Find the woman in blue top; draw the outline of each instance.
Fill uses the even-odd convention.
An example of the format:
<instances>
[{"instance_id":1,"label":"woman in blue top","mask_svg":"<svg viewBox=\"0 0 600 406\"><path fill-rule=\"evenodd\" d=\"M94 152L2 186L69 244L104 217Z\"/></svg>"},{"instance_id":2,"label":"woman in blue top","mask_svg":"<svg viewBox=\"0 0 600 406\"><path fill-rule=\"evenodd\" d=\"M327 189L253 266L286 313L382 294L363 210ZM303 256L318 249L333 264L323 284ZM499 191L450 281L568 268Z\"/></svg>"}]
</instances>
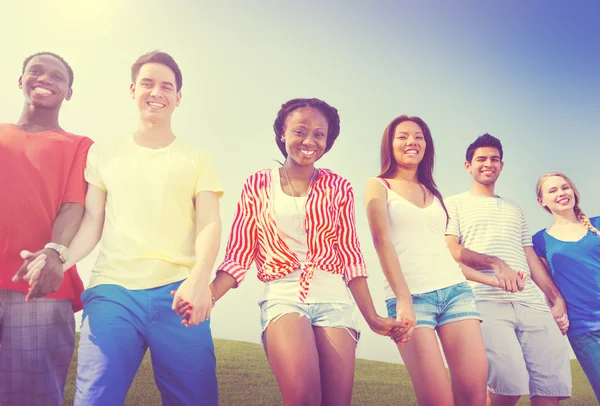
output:
<instances>
[{"instance_id":1,"label":"woman in blue top","mask_svg":"<svg viewBox=\"0 0 600 406\"><path fill-rule=\"evenodd\" d=\"M555 281L566 301L570 323L567 334L575 354L594 390L596 397L600 402L600 230L600 217L588 218L579 207L580 195L574 185L564 174L554 172L543 175L539 180L536 187L539 204L554 216L554 223L547 229L541 230L533 236L533 244L538 255L549 268Z\"/></svg>"}]
</instances>

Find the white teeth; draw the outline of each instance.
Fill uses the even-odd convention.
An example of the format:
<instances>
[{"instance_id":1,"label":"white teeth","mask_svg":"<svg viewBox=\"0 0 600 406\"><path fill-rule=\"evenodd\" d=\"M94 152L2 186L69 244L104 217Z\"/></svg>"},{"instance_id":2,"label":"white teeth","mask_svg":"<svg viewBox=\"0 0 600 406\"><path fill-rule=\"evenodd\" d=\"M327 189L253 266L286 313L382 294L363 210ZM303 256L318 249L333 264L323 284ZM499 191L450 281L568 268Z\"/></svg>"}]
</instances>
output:
<instances>
[{"instance_id":1,"label":"white teeth","mask_svg":"<svg viewBox=\"0 0 600 406\"><path fill-rule=\"evenodd\" d=\"M313 155L315 151L310 151L302 150L300 151L306 155L312 156Z\"/></svg>"},{"instance_id":2,"label":"white teeth","mask_svg":"<svg viewBox=\"0 0 600 406\"><path fill-rule=\"evenodd\" d=\"M35 86L34 91L47 95L49 95L53 93L49 90L41 87L36 87Z\"/></svg>"},{"instance_id":3,"label":"white teeth","mask_svg":"<svg viewBox=\"0 0 600 406\"><path fill-rule=\"evenodd\" d=\"M152 107L159 108L165 107L164 106L164 104L153 102L148 102L148 105Z\"/></svg>"},{"instance_id":4,"label":"white teeth","mask_svg":"<svg viewBox=\"0 0 600 406\"><path fill-rule=\"evenodd\" d=\"M416 150L409 150L404 152L406 153L404 154L414 155L418 153Z\"/></svg>"}]
</instances>

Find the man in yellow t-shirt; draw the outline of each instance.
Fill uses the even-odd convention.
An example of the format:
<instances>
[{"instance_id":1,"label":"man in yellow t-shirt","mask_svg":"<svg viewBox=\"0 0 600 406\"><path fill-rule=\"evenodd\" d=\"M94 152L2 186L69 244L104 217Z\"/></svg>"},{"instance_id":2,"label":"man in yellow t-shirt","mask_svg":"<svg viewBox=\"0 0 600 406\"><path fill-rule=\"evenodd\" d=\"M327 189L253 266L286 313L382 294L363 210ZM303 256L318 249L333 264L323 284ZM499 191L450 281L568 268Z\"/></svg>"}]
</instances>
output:
<instances>
[{"instance_id":1,"label":"man in yellow t-shirt","mask_svg":"<svg viewBox=\"0 0 600 406\"><path fill-rule=\"evenodd\" d=\"M211 155L182 142L171 132L171 116L181 99L182 76L176 62L166 53L156 51L141 56L132 66L131 95L139 110L139 127L136 132L108 145L94 147L89 154L86 173L89 188L86 197L86 208L81 227L69 247L70 258L64 266L68 266L89 254L100 240L100 250L88 289L82 295L84 306L79 353L75 405L123 405L128 390L146 351L150 347L155 378L165 404L193 404L214 405L218 403L215 359L209 321L212 301L209 285L211 270L219 248L221 227L218 201L223 192ZM171 295L190 304L185 324L172 308L174 302Z\"/></svg>"}]
</instances>

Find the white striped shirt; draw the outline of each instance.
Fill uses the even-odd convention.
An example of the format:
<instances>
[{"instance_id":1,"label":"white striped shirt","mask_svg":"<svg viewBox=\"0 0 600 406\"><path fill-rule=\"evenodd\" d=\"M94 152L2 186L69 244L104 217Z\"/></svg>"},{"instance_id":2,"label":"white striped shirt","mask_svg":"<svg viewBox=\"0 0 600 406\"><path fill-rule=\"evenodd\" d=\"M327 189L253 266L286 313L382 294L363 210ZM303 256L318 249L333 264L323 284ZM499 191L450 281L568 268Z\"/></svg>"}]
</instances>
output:
<instances>
[{"instance_id":1,"label":"white striped shirt","mask_svg":"<svg viewBox=\"0 0 600 406\"><path fill-rule=\"evenodd\" d=\"M532 280L524 252L524 247L532 246L532 241L524 213L517 203L498 197L489 197L476 195L470 192L465 192L460 194L448 197L444 200L450 217L446 234L458 236L460 244L472 251L482 254L498 257L504 261L515 271L520 270L528 274L523 292L511 293L505 292L498 288L470 281L469 282L478 301L516 302L543 310L549 310L540 291ZM482 272L493 274L493 270L483 270Z\"/></svg>"}]
</instances>

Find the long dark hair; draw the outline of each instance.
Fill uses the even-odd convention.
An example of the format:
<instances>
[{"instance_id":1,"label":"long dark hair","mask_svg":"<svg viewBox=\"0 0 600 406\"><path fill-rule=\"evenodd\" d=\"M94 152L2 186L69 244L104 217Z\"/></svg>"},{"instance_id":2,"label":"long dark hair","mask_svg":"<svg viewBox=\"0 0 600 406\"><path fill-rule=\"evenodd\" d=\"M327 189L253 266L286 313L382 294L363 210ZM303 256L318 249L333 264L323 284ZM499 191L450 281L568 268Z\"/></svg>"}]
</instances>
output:
<instances>
[{"instance_id":1,"label":"long dark hair","mask_svg":"<svg viewBox=\"0 0 600 406\"><path fill-rule=\"evenodd\" d=\"M420 126L424 136L426 144L425 152L422 161L419 163L417 171L417 179L423 185L439 200L446 214L447 220L447 224L449 218L447 210L442 197L433 178L435 155L434 143L428 126L421 118L414 116L401 115L393 120L386 128L383 134L381 146L381 174L377 177L386 178L392 178L398 172L398 165L395 159L393 149L393 143L396 127L401 123L405 121L410 121L415 123Z\"/></svg>"}]
</instances>

